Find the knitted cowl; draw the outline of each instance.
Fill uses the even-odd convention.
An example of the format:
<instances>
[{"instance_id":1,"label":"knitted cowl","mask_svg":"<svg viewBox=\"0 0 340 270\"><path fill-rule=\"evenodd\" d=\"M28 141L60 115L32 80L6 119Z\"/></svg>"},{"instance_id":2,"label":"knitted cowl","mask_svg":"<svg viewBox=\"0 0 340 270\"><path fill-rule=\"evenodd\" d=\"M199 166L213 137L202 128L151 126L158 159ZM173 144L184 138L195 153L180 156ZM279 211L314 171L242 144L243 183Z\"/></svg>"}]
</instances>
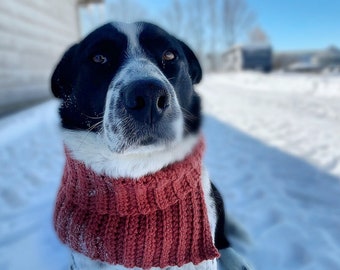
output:
<instances>
[{"instance_id":1,"label":"knitted cowl","mask_svg":"<svg viewBox=\"0 0 340 270\"><path fill-rule=\"evenodd\" d=\"M55 229L61 241L74 250L87 256L92 259L114 264L120 264L128 268L139 267L145 269L153 267L181 266L190 262L198 264L205 260L217 258L219 254L213 243L201 181L202 155L204 147L202 138L191 154L183 160L172 164L155 173L147 175L138 179L122 178L111 178L104 175L98 175L82 163L72 158L66 148L66 162L62 182L57 195L54 217L54 223Z\"/></svg>"}]
</instances>

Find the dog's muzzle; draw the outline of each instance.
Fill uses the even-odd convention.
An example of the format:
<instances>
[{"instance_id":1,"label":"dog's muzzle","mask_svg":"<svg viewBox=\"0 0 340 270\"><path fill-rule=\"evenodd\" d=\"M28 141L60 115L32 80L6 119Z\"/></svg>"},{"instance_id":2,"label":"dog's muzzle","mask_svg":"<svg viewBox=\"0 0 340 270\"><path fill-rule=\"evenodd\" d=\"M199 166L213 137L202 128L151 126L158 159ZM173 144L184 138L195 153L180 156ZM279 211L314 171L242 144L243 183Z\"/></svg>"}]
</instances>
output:
<instances>
[{"instance_id":1,"label":"dog's muzzle","mask_svg":"<svg viewBox=\"0 0 340 270\"><path fill-rule=\"evenodd\" d=\"M144 146L161 146L178 141L182 138L184 131L184 118L174 89L163 73L152 63L144 59L136 59L128 62L118 73L110 84L106 104L104 118L104 134L106 138L110 149L117 152L122 152Z\"/></svg>"}]
</instances>

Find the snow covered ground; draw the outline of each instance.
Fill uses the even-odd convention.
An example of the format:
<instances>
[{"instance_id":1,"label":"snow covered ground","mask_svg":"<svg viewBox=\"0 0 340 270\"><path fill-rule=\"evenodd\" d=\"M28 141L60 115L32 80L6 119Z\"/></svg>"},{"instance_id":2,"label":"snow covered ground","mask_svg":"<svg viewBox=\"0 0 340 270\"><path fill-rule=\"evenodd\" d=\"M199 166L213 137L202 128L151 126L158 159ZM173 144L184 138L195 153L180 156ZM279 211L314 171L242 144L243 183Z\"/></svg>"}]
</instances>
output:
<instances>
[{"instance_id":1,"label":"snow covered ground","mask_svg":"<svg viewBox=\"0 0 340 270\"><path fill-rule=\"evenodd\" d=\"M229 214L240 223L249 234L249 243L240 243L235 246L247 256L257 269L300 270L340 269L340 82L340 78L310 75L240 73L223 75L208 75L198 89L204 99L204 109L205 113L204 130L207 140L206 164L212 178L224 196ZM0 121L0 270L67 270L68 253L55 237L51 223L52 208L64 161L60 134L58 130L57 102L51 101Z\"/></svg>"}]
</instances>

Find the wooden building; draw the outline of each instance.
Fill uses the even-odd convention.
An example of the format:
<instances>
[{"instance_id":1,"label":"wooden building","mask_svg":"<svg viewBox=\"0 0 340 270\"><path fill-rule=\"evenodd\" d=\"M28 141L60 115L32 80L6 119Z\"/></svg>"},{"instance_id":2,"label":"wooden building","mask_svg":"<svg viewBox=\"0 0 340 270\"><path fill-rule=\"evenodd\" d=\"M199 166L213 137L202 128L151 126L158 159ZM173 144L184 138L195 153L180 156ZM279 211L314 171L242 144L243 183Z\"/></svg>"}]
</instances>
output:
<instances>
[{"instance_id":1,"label":"wooden building","mask_svg":"<svg viewBox=\"0 0 340 270\"><path fill-rule=\"evenodd\" d=\"M51 73L56 63L64 50L71 44L79 39L79 28L78 11L79 5L85 5L89 3L99 1L84 0L80 1L74 0L60 0L56 1L36 0L0 0L0 116L23 107L51 97L49 82Z\"/></svg>"},{"instance_id":2,"label":"wooden building","mask_svg":"<svg viewBox=\"0 0 340 270\"><path fill-rule=\"evenodd\" d=\"M223 60L223 69L231 71L251 70L255 70L267 72L271 71L272 67L272 50L271 46L267 45L249 45L247 46L237 46L232 48L222 56Z\"/></svg>"}]
</instances>

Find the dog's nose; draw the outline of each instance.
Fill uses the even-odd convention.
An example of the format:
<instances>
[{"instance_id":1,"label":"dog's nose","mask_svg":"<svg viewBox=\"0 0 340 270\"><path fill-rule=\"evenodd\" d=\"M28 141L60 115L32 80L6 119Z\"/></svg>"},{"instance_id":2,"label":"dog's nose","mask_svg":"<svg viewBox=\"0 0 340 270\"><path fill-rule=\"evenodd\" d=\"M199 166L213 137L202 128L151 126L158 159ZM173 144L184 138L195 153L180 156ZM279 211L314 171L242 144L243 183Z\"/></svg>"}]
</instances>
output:
<instances>
[{"instance_id":1,"label":"dog's nose","mask_svg":"<svg viewBox=\"0 0 340 270\"><path fill-rule=\"evenodd\" d=\"M140 122L151 124L155 123L161 119L164 113L170 105L170 97L168 92L164 84L157 80L140 80L131 83L125 87L123 95L124 95L124 99L125 107L130 114L134 117L134 119Z\"/></svg>"}]
</instances>

